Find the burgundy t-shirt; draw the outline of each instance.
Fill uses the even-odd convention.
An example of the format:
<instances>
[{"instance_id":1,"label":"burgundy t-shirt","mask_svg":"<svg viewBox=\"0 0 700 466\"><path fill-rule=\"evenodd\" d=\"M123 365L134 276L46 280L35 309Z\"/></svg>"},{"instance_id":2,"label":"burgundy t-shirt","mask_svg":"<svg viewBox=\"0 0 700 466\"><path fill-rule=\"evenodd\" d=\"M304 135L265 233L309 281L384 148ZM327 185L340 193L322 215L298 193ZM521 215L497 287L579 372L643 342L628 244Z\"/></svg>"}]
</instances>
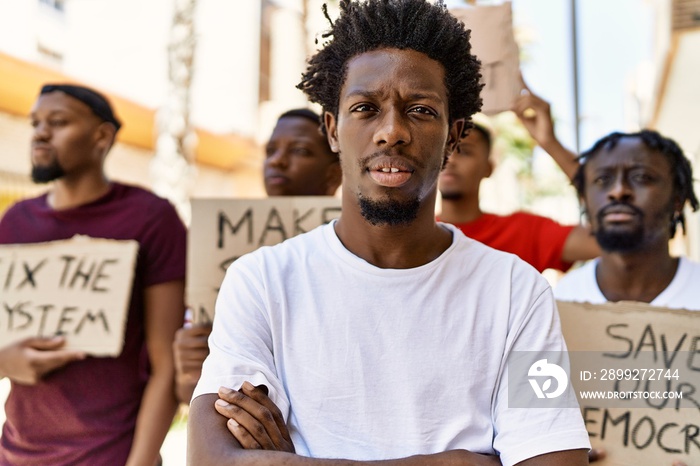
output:
<instances>
[{"instance_id":1,"label":"burgundy t-shirt","mask_svg":"<svg viewBox=\"0 0 700 466\"><path fill-rule=\"evenodd\" d=\"M46 195L20 202L7 211L0 222L0 244L43 242L70 238L77 234L100 238L138 240L139 250L122 355L115 358L91 357L68 365L46 376L36 385L30 386L13 383L5 408L7 418L0 439L0 465L124 465L131 447L137 415L146 382L150 373L144 333L144 289L152 285L185 278L186 236L185 228L170 203L141 188L113 183L109 192L97 201L75 208L57 211L48 206ZM173 318L182 319L181 311L173 308Z\"/></svg>"},{"instance_id":2,"label":"burgundy t-shirt","mask_svg":"<svg viewBox=\"0 0 700 466\"><path fill-rule=\"evenodd\" d=\"M455 224L465 235L495 249L515 254L541 272L548 268L564 271L568 270L572 264L562 260L562 253L566 240L574 227L562 225L549 218L522 212L517 212L510 215L502 216L491 214L483 214L473 222L459 224Z\"/></svg>"}]
</instances>

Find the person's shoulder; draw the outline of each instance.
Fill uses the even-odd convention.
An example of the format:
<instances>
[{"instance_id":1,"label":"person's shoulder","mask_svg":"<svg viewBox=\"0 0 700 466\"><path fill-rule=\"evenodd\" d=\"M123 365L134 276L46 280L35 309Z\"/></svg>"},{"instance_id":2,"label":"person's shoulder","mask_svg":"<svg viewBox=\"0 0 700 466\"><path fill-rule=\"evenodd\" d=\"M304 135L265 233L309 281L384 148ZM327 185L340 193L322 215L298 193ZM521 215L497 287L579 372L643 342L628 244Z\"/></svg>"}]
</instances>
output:
<instances>
[{"instance_id":1,"label":"person's shoulder","mask_svg":"<svg viewBox=\"0 0 700 466\"><path fill-rule=\"evenodd\" d=\"M683 267L687 268L691 273L696 274L700 274L700 262L694 260L687 257L680 257L680 261Z\"/></svg>"},{"instance_id":2,"label":"person's shoulder","mask_svg":"<svg viewBox=\"0 0 700 466\"><path fill-rule=\"evenodd\" d=\"M536 269L516 255L505 251L498 250L483 243L467 236L459 229L446 223L449 229L453 231L453 240L458 254L463 254L469 256L469 260L479 267L498 268L506 268L518 273L532 274L535 276L541 276Z\"/></svg>"},{"instance_id":3,"label":"person's shoulder","mask_svg":"<svg viewBox=\"0 0 700 466\"><path fill-rule=\"evenodd\" d=\"M569 301L588 301L594 299L594 296L587 296L589 289L588 285L590 281L594 277L597 260L591 260L579 267L566 273L556 284L553 289L556 300Z\"/></svg>"},{"instance_id":4,"label":"person's shoulder","mask_svg":"<svg viewBox=\"0 0 700 466\"><path fill-rule=\"evenodd\" d=\"M46 201L47 193L43 193L43 194L33 197L20 200L11 205L5 212L1 218L6 218L7 215L13 215L27 210L39 206L46 205Z\"/></svg>"},{"instance_id":5,"label":"person's shoulder","mask_svg":"<svg viewBox=\"0 0 700 466\"><path fill-rule=\"evenodd\" d=\"M136 199L144 202L157 204L170 203L167 199L159 196L146 188L140 186L118 182L113 182L116 197L128 199Z\"/></svg>"},{"instance_id":6,"label":"person's shoulder","mask_svg":"<svg viewBox=\"0 0 700 466\"><path fill-rule=\"evenodd\" d=\"M291 260L296 261L306 256L318 254L328 228L332 228L328 223L317 227L309 231L288 238L283 241L273 245L268 245L262 246L238 259L236 263L242 259L246 259L246 261L263 262L273 261L278 262Z\"/></svg>"},{"instance_id":7,"label":"person's shoulder","mask_svg":"<svg viewBox=\"0 0 700 466\"><path fill-rule=\"evenodd\" d=\"M167 199L162 197L143 187L119 182L114 182L114 198L131 205L135 206L149 217L152 218L153 215L167 213L177 213L174 205Z\"/></svg>"},{"instance_id":8,"label":"person's shoulder","mask_svg":"<svg viewBox=\"0 0 700 466\"><path fill-rule=\"evenodd\" d=\"M0 217L0 225L5 224L13 224L18 218L23 220L31 216L30 212L31 212L46 205L46 193L43 194L32 198L29 198L18 201L9 207Z\"/></svg>"}]
</instances>

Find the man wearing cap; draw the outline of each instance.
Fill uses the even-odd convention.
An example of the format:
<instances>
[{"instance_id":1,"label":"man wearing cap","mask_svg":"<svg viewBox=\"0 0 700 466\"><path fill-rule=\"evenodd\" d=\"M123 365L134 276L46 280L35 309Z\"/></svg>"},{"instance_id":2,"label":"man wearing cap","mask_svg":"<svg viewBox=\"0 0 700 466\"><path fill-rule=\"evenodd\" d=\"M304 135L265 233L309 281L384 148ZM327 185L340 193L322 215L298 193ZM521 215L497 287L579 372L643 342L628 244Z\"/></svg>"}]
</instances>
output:
<instances>
[{"instance_id":1,"label":"man wearing cap","mask_svg":"<svg viewBox=\"0 0 700 466\"><path fill-rule=\"evenodd\" d=\"M152 465L158 463L160 446L168 430L177 405L173 389L174 366L171 345L174 333L182 324L184 300L185 229L171 204L143 189L110 181L104 173L104 162L121 125L106 99L98 93L85 87L61 84L44 86L31 112L31 120L34 130L31 142L32 179L39 183L53 182L45 195L16 203L4 216L0 224L0 244L44 242L70 238L77 234L100 238L139 241L139 250L127 319L123 352L117 357L91 357L79 351L62 349L66 340L59 336L52 338L31 338L0 348L0 377L10 378L11 388L5 407L7 417L0 440L0 465Z\"/></svg>"}]
</instances>

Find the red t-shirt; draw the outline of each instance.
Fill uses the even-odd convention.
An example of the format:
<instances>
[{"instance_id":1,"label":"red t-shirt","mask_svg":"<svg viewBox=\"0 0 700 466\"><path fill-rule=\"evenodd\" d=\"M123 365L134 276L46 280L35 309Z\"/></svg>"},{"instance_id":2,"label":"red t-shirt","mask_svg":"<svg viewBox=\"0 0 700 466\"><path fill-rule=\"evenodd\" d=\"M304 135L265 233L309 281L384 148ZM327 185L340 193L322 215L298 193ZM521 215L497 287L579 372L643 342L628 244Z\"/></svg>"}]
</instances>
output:
<instances>
[{"instance_id":1,"label":"red t-shirt","mask_svg":"<svg viewBox=\"0 0 700 466\"><path fill-rule=\"evenodd\" d=\"M563 249L566 240L575 226L568 226L562 225L548 218L523 212L517 212L511 215L503 216L486 213L474 221L455 225L467 236L495 249L515 254L541 272L548 268L564 271L568 270L572 264L561 259Z\"/></svg>"},{"instance_id":2,"label":"red t-shirt","mask_svg":"<svg viewBox=\"0 0 700 466\"><path fill-rule=\"evenodd\" d=\"M114 183L109 192L97 201L71 209L56 211L47 205L46 195L20 202L8 210L0 222L0 244L29 243L66 239L78 234L99 238L138 240L139 249L122 354L117 357L89 357L82 361L74 362L44 377L38 384L31 386L12 383L5 409L7 417L0 440L0 465L124 465L131 448L137 415L150 370L145 342L144 315L144 289L152 285L185 278L186 232L173 207L166 201L143 189ZM179 310L173 308L173 318L182 318Z\"/></svg>"}]
</instances>

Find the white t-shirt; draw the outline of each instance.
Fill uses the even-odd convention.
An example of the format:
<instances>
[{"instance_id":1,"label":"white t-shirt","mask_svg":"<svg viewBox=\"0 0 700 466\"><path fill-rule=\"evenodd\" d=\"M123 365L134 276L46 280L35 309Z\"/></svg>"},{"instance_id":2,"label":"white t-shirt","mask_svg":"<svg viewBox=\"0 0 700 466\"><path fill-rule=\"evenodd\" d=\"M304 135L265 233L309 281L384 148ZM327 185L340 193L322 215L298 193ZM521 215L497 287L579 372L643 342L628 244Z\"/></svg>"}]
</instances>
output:
<instances>
[{"instance_id":1,"label":"white t-shirt","mask_svg":"<svg viewBox=\"0 0 700 466\"><path fill-rule=\"evenodd\" d=\"M237 260L228 270L217 299L213 330L209 342L211 352L193 397L216 392L221 385L237 389L245 381L268 385L270 396L285 416L297 453L309 457L375 460L461 449L482 453L500 453L503 465L511 465L542 453L590 447L579 409L509 409L505 361L512 350L566 350L551 290L539 273L514 255L498 252L466 237L452 225L442 225L453 233L453 244L433 262L411 269L379 269L351 253L340 242L331 223L275 246L262 248Z\"/></svg>"},{"instance_id":2,"label":"white t-shirt","mask_svg":"<svg viewBox=\"0 0 700 466\"><path fill-rule=\"evenodd\" d=\"M679 309L700 310L700 264L681 256L679 260L679 265L675 275L668 287L649 303L653 306ZM568 273L558 282L554 290L555 299L563 301L588 302L594 304L602 304L608 302L599 288L596 277L596 268L600 259L595 259L588 262L579 268Z\"/></svg>"}]
</instances>

